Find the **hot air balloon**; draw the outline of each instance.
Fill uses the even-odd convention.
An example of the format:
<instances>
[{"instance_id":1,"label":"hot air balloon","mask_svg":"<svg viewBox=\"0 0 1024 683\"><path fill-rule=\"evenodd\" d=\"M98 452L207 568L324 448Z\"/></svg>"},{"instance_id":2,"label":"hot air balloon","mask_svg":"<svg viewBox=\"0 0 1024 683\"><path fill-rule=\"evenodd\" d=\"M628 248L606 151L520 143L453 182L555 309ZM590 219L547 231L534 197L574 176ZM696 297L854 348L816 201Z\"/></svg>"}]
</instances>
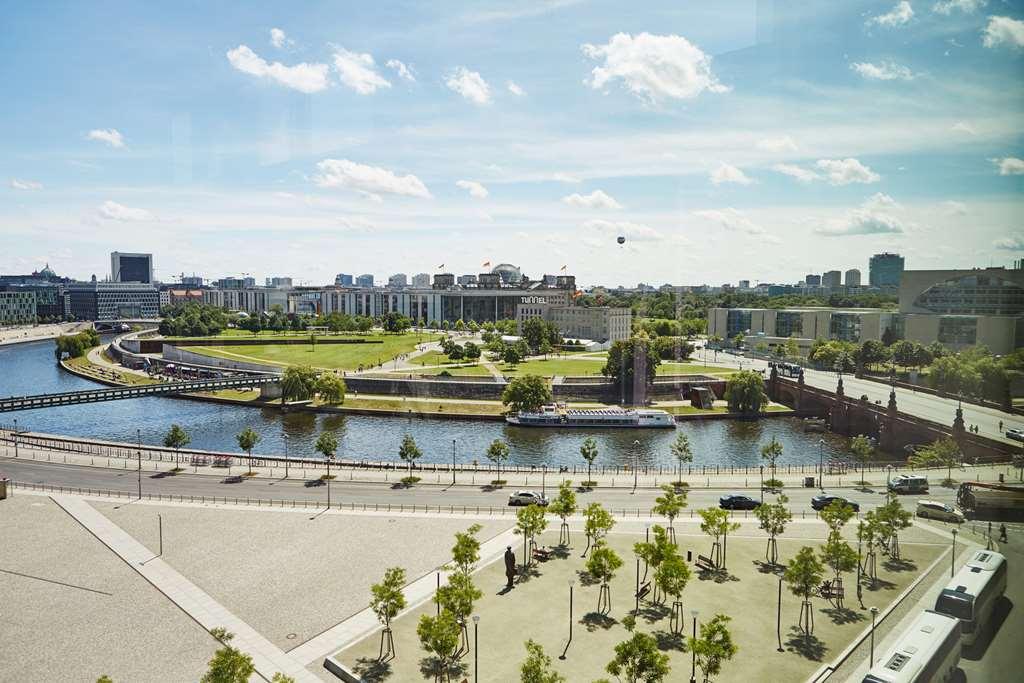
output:
<instances>
[{"instance_id":1,"label":"hot air balloon","mask_svg":"<svg viewBox=\"0 0 1024 683\"><path fill-rule=\"evenodd\" d=\"M619 245L623 245L626 241L625 237L621 235L617 237L617 242Z\"/></svg>"}]
</instances>

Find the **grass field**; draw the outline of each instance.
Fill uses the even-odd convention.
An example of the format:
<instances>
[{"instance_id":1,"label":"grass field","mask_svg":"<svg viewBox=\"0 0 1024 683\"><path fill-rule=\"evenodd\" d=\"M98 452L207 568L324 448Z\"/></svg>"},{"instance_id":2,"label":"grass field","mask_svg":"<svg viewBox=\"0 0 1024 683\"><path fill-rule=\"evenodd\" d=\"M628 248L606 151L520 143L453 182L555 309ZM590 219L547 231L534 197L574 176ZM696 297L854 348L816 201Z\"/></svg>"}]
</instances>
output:
<instances>
[{"instance_id":1,"label":"grass field","mask_svg":"<svg viewBox=\"0 0 1024 683\"><path fill-rule=\"evenodd\" d=\"M548 377L558 376L599 376L605 363L604 358L589 360L582 358L551 358L547 359L534 359L521 363L514 367L503 363L496 366L506 376L519 376L527 374L535 374ZM703 374L720 375L733 374L734 370L727 368L688 363L670 363L662 362L657 369L657 375L690 374Z\"/></svg>"},{"instance_id":2,"label":"grass field","mask_svg":"<svg viewBox=\"0 0 1024 683\"><path fill-rule=\"evenodd\" d=\"M385 365L399 354L411 352L420 340L427 341L434 337L409 333L404 335L372 334L361 337L370 340L379 340L383 343L359 344L347 344L285 345L265 344L243 347L214 345L199 347L189 347L190 351L234 360L262 362L280 366L299 365L309 365L320 368L353 370L361 366L375 366L381 363Z\"/></svg>"},{"instance_id":3,"label":"grass field","mask_svg":"<svg viewBox=\"0 0 1024 683\"><path fill-rule=\"evenodd\" d=\"M657 370L657 375L691 374L729 375L735 373L734 369L715 366L708 366L700 364L667 362L663 361L659 366Z\"/></svg>"}]
</instances>

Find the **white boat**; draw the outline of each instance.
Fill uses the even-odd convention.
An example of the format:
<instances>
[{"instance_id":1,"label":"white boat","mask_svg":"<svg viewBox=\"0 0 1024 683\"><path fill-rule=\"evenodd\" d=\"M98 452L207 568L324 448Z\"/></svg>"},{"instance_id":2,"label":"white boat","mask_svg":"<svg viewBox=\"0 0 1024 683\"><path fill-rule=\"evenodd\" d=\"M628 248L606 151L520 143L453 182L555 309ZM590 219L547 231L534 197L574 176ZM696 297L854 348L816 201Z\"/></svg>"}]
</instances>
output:
<instances>
[{"instance_id":1,"label":"white boat","mask_svg":"<svg viewBox=\"0 0 1024 683\"><path fill-rule=\"evenodd\" d=\"M654 409L629 409L613 408L591 409L568 409L562 405L544 405L538 412L523 412L505 417L508 423L520 426L553 427L643 428L671 428L675 426L673 416L665 411Z\"/></svg>"}]
</instances>

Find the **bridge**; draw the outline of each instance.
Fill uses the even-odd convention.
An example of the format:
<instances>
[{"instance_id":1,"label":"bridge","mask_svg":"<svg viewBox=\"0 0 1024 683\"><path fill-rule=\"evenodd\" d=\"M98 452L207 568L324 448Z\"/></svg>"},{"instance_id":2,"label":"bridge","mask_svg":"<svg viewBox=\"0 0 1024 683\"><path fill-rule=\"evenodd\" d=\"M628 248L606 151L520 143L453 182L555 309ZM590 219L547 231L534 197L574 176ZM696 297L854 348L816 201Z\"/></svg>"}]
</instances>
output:
<instances>
[{"instance_id":1,"label":"bridge","mask_svg":"<svg viewBox=\"0 0 1024 683\"><path fill-rule=\"evenodd\" d=\"M278 383L280 378L274 375L250 375L236 377L140 385L132 386L4 398L0 400L0 413L59 406L137 398L152 396L211 391L225 389L251 387L262 387Z\"/></svg>"}]
</instances>

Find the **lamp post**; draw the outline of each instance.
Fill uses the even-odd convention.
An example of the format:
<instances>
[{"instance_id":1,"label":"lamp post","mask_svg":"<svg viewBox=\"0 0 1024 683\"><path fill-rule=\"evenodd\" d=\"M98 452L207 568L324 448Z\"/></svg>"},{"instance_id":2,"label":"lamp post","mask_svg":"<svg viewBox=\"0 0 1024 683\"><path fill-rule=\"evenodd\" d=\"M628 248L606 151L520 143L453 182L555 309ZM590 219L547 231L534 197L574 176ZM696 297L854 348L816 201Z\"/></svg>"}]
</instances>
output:
<instances>
[{"instance_id":1,"label":"lamp post","mask_svg":"<svg viewBox=\"0 0 1024 683\"><path fill-rule=\"evenodd\" d=\"M472 619L474 624L474 681L479 681L478 660L479 651L478 642L478 626L480 619L480 615L473 615Z\"/></svg>"},{"instance_id":2,"label":"lamp post","mask_svg":"<svg viewBox=\"0 0 1024 683\"><path fill-rule=\"evenodd\" d=\"M542 463L542 498L546 497L546 463Z\"/></svg>"},{"instance_id":3,"label":"lamp post","mask_svg":"<svg viewBox=\"0 0 1024 683\"><path fill-rule=\"evenodd\" d=\"M887 474L887 490L889 490L889 488L891 480L891 472L893 468L894 467L890 464L886 466Z\"/></svg>"},{"instance_id":4,"label":"lamp post","mask_svg":"<svg viewBox=\"0 0 1024 683\"><path fill-rule=\"evenodd\" d=\"M634 485L632 493L635 494L638 484L638 470L639 448L640 443L639 440L634 440Z\"/></svg>"},{"instance_id":5,"label":"lamp post","mask_svg":"<svg viewBox=\"0 0 1024 683\"><path fill-rule=\"evenodd\" d=\"M697 634L697 621L699 614L699 610L694 609L690 612L693 619L693 640L696 640ZM691 647L692 656L691 673L690 683L696 683L695 670L695 650Z\"/></svg>"},{"instance_id":6,"label":"lamp post","mask_svg":"<svg viewBox=\"0 0 1024 683\"><path fill-rule=\"evenodd\" d=\"M763 505L764 486L763 481L763 474L764 466L763 464L759 466L760 474L760 503Z\"/></svg>"},{"instance_id":7,"label":"lamp post","mask_svg":"<svg viewBox=\"0 0 1024 683\"><path fill-rule=\"evenodd\" d=\"M819 489L823 490L823 447L825 442L824 439L819 439Z\"/></svg>"},{"instance_id":8,"label":"lamp post","mask_svg":"<svg viewBox=\"0 0 1024 683\"><path fill-rule=\"evenodd\" d=\"M141 429L137 429L137 438L138 448L137 452L138 462L138 499L141 500L142 491L141 486L142 475L141 454Z\"/></svg>"},{"instance_id":9,"label":"lamp post","mask_svg":"<svg viewBox=\"0 0 1024 683\"><path fill-rule=\"evenodd\" d=\"M13 433L14 447L14 457L17 458L18 456L18 433L17 420L15 417L14 422L14 429Z\"/></svg>"},{"instance_id":10,"label":"lamp post","mask_svg":"<svg viewBox=\"0 0 1024 683\"><path fill-rule=\"evenodd\" d=\"M333 459L333 454L328 454L325 458L327 471L326 475L327 489L327 508L330 509L331 505L331 498L330 487L331 481L330 468L330 464Z\"/></svg>"},{"instance_id":11,"label":"lamp post","mask_svg":"<svg viewBox=\"0 0 1024 683\"><path fill-rule=\"evenodd\" d=\"M955 567L956 545L956 541L957 529L953 528L952 530L952 544L951 567L951 578L955 573Z\"/></svg>"},{"instance_id":12,"label":"lamp post","mask_svg":"<svg viewBox=\"0 0 1024 683\"><path fill-rule=\"evenodd\" d=\"M869 669L873 667L874 661L874 638L876 618L879 609L875 606L871 606L870 610L872 617L870 645Z\"/></svg>"},{"instance_id":13,"label":"lamp post","mask_svg":"<svg viewBox=\"0 0 1024 683\"><path fill-rule=\"evenodd\" d=\"M777 628L777 635L778 643L777 652L784 652L781 641L781 605L783 576L780 576L778 586Z\"/></svg>"},{"instance_id":14,"label":"lamp post","mask_svg":"<svg viewBox=\"0 0 1024 683\"><path fill-rule=\"evenodd\" d=\"M565 660L567 651L571 643L573 635L573 589L575 581L571 578L568 582L570 591L569 592L569 637L563 652L559 657L561 660Z\"/></svg>"},{"instance_id":15,"label":"lamp post","mask_svg":"<svg viewBox=\"0 0 1024 683\"><path fill-rule=\"evenodd\" d=\"M454 486L456 482L456 441L454 438L452 441L452 486Z\"/></svg>"},{"instance_id":16,"label":"lamp post","mask_svg":"<svg viewBox=\"0 0 1024 683\"><path fill-rule=\"evenodd\" d=\"M285 459L286 470L285 475L285 479L288 479L289 466L288 443L287 434L283 434L284 451Z\"/></svg>"}]
</instances>

